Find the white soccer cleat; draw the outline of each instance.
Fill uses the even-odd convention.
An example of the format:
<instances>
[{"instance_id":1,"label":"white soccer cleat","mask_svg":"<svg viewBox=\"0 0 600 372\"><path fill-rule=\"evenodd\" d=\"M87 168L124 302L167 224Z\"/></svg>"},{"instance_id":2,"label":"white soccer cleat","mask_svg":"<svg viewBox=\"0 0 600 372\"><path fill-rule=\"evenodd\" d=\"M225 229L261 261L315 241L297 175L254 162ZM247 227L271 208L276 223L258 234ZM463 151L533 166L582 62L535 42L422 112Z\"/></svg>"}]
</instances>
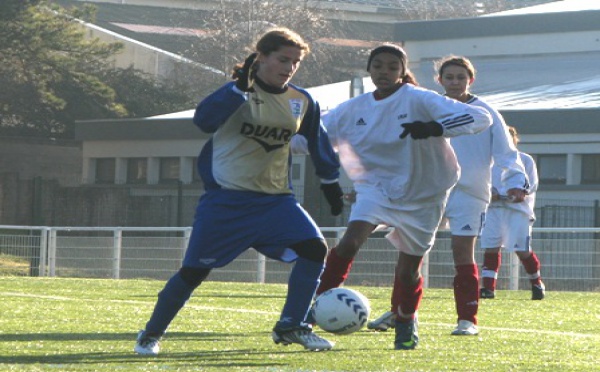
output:
<instances>
[{"instance_id":1,"label":"white soccer cleat","mask_svg":"<svg viewBox=\"0 0 600 372\"><path fill-rule=\"evenodd\" d=\"M368 322L367 327L368 329L380 331L386 331L390 328L395 328L395 321L396 317L395 313L391 312L392 311L387 311L382 315L378 318L372 321Z\"/></svg>"},{"instance_id":2,"label":"white soccer cleat","mask_svg":"<svg viewBox=\"0 0 600 372\"><path fill-rule=\"evenodd\" d=\"M479 332L478 328L477 327L473 322L465 320L459 320L458 324L455 330L453 330L451 334L454 335L469 335L473 336L478 334Z\"/></svg>"},{"instance_id":3,"label":"white soccer cleat","mask_svg":"<svg viewBox=\"0 0 600 372\"><path fill-rule=\"evenodd\" d=\"M134 348L134 352L141 355L145 355L154 356L158 355L160 348L160 338L149 336L142 329L138 334L135 347Z\"/></svg>"},{"instance_id":4,"label":"white soccer cleat","mask_svg":"<svg viewBox=\"0 0 600 372\"><path fill-rule=\"evenodd\" d=\"M281 344L285 346L292 344L300 344L306 349L313 351L321 351L333 349L334 343L327 340L313 333L311 329L307 327L296 327L291 329L273 329L272 335L273 341L277 344Z\"/></svg>"}]
</instances>

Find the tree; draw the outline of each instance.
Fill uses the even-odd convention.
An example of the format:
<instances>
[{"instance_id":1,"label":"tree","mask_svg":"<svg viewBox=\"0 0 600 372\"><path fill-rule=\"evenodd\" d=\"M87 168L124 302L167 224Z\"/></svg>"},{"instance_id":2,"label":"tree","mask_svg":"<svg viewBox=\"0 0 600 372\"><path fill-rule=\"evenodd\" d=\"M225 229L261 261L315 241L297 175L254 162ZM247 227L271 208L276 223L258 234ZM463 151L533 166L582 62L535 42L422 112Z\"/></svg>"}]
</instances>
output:
<instances>
[{"instance_id":1,"label":"tree","mask_svg":"<svg viewBox=\"0 0 600 372\"><path fill-rule=\"evenodd\" d=\"M182 95L163 84L158 84L135 70L115 70L110 63L110 57L122 49L121 43L103 43L96 39L85 38L84 29L78 19L89 20L94 17L94 8L86 7L69 11L56 6L50 6L46 0L3 0L1 7L0 40L0 133L11 135L72 136L75 120L124 117L132 114L147 115L167 112L177 106L177 99L182 105ZM155 99L162 94L168 99Z\"/></svg>"},{"instance_id":2,"label":"tree","mask_svg":"<svg viewBox=\"0 0 600 372\"><path fill-rule=\"evenodd\" d=\"M234 7L230 1L222 1L219 9L207 13L204 18L195 20L198 27L209 31L201 35L195 43L190 43L189 48L183 52L188 58L206 65L212 66L222 71L231 71L235 64L244 60L248 54L252 52L257 39L270 28L280 26L289 28L301 34L311 47L311 52L303 62L294 82L307 87L320 85L349 79L353 76L346 70L340 68L339 57L348 51L330 45L319 43L320 39L334 35L344 35L317 9L307 6L307 1L285 1L245 0L236 2ZM185 17L184 12L178 14L180 20ZM189 17L196 17L197 13L189 13ZM354 50L356 54L364 51Z\"/></svg>"}]
</instances>

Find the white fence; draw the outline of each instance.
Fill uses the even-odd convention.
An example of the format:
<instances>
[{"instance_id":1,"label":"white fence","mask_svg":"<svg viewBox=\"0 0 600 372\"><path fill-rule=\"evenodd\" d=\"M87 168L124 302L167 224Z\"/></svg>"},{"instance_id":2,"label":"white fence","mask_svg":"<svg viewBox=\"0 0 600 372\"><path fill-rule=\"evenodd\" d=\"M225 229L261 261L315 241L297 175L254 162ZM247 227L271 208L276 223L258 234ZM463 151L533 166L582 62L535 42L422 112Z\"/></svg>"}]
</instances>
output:
<instances>
[{"instance_id":1,"label":"white fence","mask_svg":"<svg viewBox=\"0 0 600 372\"><path fill-rule=\"evenodd\" d=\"M132 278L167 279L179 269L192 228L92 227L56 227L0 226L0 275L17 275L127 279ZM600 228L534 228L533 244L542 264L542 276L549 290L600 291ZM384 238L383 233L374 233L358 254L347 284L382 286L391 285L398 252ZM228 266L212 271L210 280L273 283L286 283L290 269L288 265L265 258L253 250L249 250ZM423 267L426 287L451 288L454 272L449 231L440 231L434 248L426 258ZM516 255L504 252L502 267L499 274L499 289L529 289L529 283ZM335 244L345 229L324 227L323 231L331 248ZM482 251L477 249L477 260L481 265Z\"/></svg>"}]
</instances>

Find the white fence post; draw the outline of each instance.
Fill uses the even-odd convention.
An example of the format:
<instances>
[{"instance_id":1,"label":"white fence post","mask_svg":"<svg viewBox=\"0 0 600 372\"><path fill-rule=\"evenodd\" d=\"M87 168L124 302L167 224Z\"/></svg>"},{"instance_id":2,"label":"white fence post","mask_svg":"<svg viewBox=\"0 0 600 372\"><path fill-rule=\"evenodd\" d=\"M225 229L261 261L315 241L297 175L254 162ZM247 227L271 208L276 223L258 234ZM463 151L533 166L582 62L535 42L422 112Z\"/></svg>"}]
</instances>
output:
<instances>
[{"instance_id":1,"label":"white fence post","mask_svg":"<svg viewBox=\"0 0 600 372\"><path fill-rule=\"evenodd\" d=\"M191 237L192 228L190 227L188 228L186 228L183 232L183 243L181 259L183 260L186 251L188 246L189 246L190 237Z\"/></svg>"},{"instance_id":2,"label":"white fence post","mask_svg":"<svg viewBox=\"0 0 600 372\"><path fill-rule=\"evenodd\" d=\"M423 284L424 288L428 288L429 286L429 253L427 253L423 258L421 272L422 272L423 280Z\"/></svg>"},{"instance_id":3,"label":"white fence post","mask_svg":"<svg viewBox=\"0 0 600 372\"><path fill-rule=\"evenodd\" d=\"M48 258L49 276L53 277L57 274L55 273L56 267L56 261L57 239L57 230L52 227L49 231L49 236L50 236L49 240L48 249Z\"/></svg>"},{"instance_id":4,"label":"white fence post","mask_svg":"<svg viewBox=\"0 0 600 372\"><path fill-rule=\"evenodd\" d=\"M39 276L42 277L46 276L47 261L48 251L47 253L48 247L48 236L49 228L41 228L40 231L40 253L39 272Z\"/></svg>"},{"instance_id":5,"label":"white fence post","mask_svg":"<svg viewBox=\"0 0 600 372\"><path fill-rule=\"evenodd\" d=\"M510 256L509 257L510 272L509 287L510 290L518 290L519 288L519 262L520 262L517 255L512 252L509 252Z\"/></svg>"},{"instance_id":6,"label":"white fence post","mask_svg":"<svg viewBox=\"0 0 600 372\"><path fill-rule=\"evenodd\" d=\"M263 284L265 283L266 277L266 257L263 255L259 253L258 255L257 262L257 282Z\"/></svg>"},{"instance_id":7,"label":"white fence post","mask_svg":"<svg viewBox=\"0 0 600 372\"><path fill-rule=\"evenodd\" d=\"M112 275L113 279L119 279L120 277L121 256L122 242L122 229L116 228L113 234L113 254Z\"/></svg>"}]
</instances>

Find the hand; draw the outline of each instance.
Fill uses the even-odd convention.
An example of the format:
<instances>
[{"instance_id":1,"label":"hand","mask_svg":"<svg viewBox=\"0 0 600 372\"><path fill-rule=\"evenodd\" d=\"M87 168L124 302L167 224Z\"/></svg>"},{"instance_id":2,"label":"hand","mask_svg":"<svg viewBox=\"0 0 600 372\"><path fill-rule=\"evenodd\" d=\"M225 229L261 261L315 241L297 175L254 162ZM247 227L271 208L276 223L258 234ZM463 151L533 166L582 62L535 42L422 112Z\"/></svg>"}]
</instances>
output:
<instances>
[{"instance_id":1,"label":"hand","mask_svg":"<svg viewBox=\"0 0 600 372\"><path fill-rule=\"evenodd\" d=\"M404 139L410 134L413 139L425 139L431 137L440 137L443 133L443 129L442 125L434 121L428 122L424 122L416 121L414 122L401 124L404 129L403 133L400 135L400 139Z\"/></svg>"},{"instance_id":2,"label":"hand","mask_svg":"<svg viewBox=\"0 0 600 372\"><path fill-rule=\"evenodd\" d=\"M507 191L507 195L510 201L514 203L518 203L524 201L526 194L525 190L518 188L512 188Z\"/></svg>"},{"instance_id":3,"label":"hand","mask_svg":"<svg viewBox=\"0 0 600 372\"><path fill-rule=\"evenodd\" d=\"M342 199L343 195L344 195L338 182L328 184L322 183L320 187L323 192L326 199L331 208L331 214L335 216L340 215L343 209L344 204Z\"/></svg>"},{"instance_id":4,"label":"hand","mask_svg":"<svg viewBox=\"0 0 600 372\"><path fill-rule=\"evenodd\" d=\"M244 62L243 67L236 71L237 77L236 87L242 91L246 92L253 91L252 87L254 78L252 68L256 61L258 54L256 52L249 55Z\"/></svg>"}]
</instances>

